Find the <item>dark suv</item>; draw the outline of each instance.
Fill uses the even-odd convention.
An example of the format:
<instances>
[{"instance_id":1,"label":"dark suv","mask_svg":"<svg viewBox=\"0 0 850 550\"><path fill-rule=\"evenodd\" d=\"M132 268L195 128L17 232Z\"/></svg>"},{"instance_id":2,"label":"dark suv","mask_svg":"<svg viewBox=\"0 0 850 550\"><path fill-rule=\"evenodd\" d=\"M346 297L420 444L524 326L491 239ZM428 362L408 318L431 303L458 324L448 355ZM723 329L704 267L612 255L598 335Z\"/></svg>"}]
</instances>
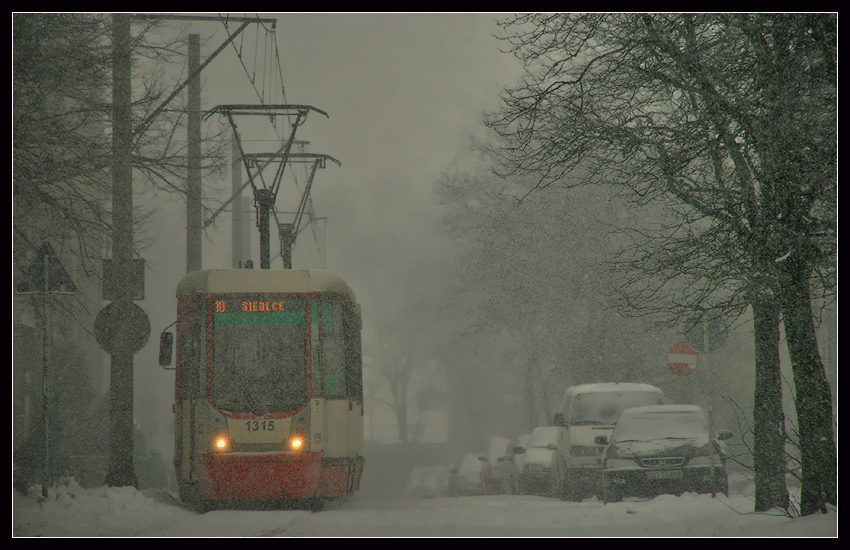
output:
<instances>
[{"instance_id":1,"label":"dark suv","mask_svg":"<svg viewBox=\"0 0 850 550\"><path fill-rule=\"evenodd\" d=\"M651 497L667 493L679 495L685 492L722 493L728 496L728 480L725 464L729 452L722 441L732 437L732 432L724 430L709 438L709 424L703 409L694 405L658 405L631 408L623 411L609 442L605 436L598 437L597 443L607 444L602 456L603 480L603 498L606 503L620 501L625 496Z\"/></svg>"}]
</instances>

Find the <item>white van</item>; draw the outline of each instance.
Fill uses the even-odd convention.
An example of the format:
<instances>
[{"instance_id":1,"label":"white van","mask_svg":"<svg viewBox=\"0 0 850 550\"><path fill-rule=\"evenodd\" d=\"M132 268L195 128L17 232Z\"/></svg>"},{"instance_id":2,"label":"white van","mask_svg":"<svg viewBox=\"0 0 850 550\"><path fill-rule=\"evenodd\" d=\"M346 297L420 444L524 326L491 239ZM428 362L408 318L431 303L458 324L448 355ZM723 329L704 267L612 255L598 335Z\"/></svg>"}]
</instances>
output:
<instances>
[{"instance_id":1,"label":"white van","mask_svg":"<svg viewBox=\"0 0 850 550\"><path fill-rule=\"evenodd\" d=\"M602 481L601 458L605 445L597 443L595 439L601 435L610 438L620 413L625 409L632 407L663 404L663 390L651 385L638 383L596 383L573 386L567 389L563 400L561 412L554 414L554 424L559 427L556 456L557 482L556 492L562 500L581 500L588 495L602 495Z\"/></svg>"}]
</instances>

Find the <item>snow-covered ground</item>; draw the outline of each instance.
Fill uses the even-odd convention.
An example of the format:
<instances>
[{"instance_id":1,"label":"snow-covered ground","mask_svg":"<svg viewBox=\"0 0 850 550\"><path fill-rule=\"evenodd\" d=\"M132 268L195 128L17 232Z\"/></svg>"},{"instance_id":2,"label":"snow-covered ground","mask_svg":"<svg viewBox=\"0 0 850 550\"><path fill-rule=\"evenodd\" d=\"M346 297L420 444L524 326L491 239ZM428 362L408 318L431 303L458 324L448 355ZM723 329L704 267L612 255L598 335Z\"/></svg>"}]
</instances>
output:
<instances>
[{"instance_id":1,"label":"snow-covered ground","mask_svg":"<svg viewBox=\"0 0 850 550\"><path fill-rule=\"evenodd\" d=\"M752 486L745 484L728 497L691 494L680 496L664 495L648 501L628 500L621 503L604 505L592 497L579 504L535 496L505 495L452 498L369 500L356 497L338 508L315 513L302 510L220 510L199 514L180 507L165 493L144 493L132 488L107 488L83 489L72 480L65 485L51 489L49 499L42 502L34 496L24 496L13 489L13 537L230 537L253 536L376 537L577 537L710 537L837 537L837 511L791 519L778 512L752 514Z\"/></svg>"}]
</instances>

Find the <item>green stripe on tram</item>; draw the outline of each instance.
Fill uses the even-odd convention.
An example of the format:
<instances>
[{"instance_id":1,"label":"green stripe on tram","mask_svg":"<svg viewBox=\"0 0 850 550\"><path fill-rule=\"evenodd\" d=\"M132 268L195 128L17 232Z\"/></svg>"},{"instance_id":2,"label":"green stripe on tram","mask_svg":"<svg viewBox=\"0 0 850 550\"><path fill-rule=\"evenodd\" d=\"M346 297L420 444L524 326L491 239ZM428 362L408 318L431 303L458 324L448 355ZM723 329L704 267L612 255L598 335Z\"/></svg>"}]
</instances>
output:
<instances>
[{"instance_id":1,"label":"green stripe on tram","mask_svg":"<svg viewBox=\"0 0 850 550\"><path fill-rule=\"evenodd\" d=\"M238 313L227 313L214 315L214 322L218 325L241 325L264 324L305 324L305 312L240 312Z\"/></svg>"}]
</instances>

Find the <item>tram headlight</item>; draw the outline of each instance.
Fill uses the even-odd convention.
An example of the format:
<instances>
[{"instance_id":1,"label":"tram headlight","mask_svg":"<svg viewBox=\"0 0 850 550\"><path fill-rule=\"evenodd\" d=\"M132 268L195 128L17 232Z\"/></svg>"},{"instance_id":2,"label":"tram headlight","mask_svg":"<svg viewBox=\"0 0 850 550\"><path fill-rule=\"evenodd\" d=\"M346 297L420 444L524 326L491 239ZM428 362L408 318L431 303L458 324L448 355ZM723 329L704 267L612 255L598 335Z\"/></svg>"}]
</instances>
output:
<instances>
[{"instance_id":1,"label":"tram headlight","mask_svg":"<svg viewBox=\"0 0 850 550\"><path fill-rule=\"evenodd\" d=\"M225 433L217 432L213 438L212 445L214 450L218 452L225 452L231 450L231 443L229 439Z\"/></svg>"},{"instance_id":2,"label":"tram headlight","mask_svg":"<svg viewBox=\"0 0 850 550\"><path fill-rule=\"evenodd\" d=\"M296 450L294 451L304 450L305 446L305 439L303 435L299 434L293 434L289 440L289 446L290 450Z\"/></svg>"}]
</instances>

